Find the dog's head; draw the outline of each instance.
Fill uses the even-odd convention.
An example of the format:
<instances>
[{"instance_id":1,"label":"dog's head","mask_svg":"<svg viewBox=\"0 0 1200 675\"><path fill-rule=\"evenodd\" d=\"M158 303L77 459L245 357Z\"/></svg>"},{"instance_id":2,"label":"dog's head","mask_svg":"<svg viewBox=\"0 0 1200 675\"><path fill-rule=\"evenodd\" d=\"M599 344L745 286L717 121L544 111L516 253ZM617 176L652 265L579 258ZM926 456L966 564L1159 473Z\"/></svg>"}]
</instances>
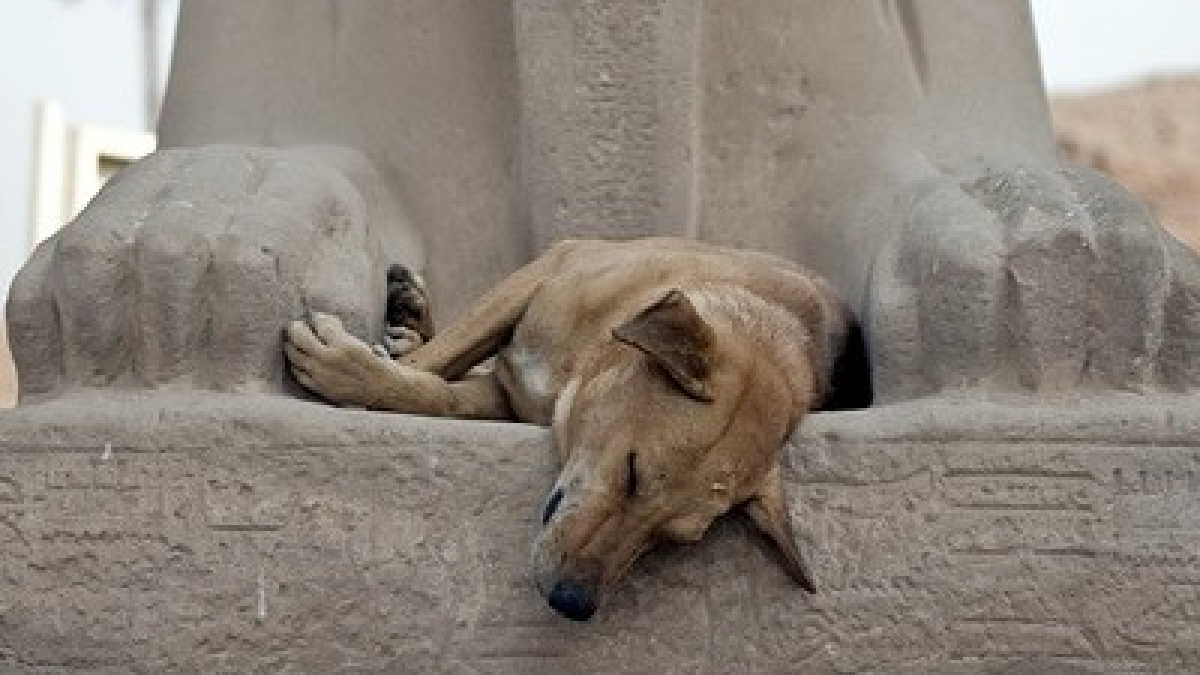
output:
<instances>
[{"instance_id":1,"label":"dog's head","mask_svg":"<svg viewBox=\"0 0 1200 675\"><path fill-rule=\"evenodd\" d=\"M696 542L717 517L740 505L777 548L789 574L810 592L814 585L793 539L778 461L780 451L793 425L813 402L815 388L804 326L780 309L736 288L724 287L713 291L673 291L613 332L614 339L598 347L560 394L554 415L555 442L563 468L545 505L541 531L534 545L534 574L537 585L552 607L570 619L585 620L594 613L598 600L643 552L662 540Z\"/></svg>"}]
</instances>

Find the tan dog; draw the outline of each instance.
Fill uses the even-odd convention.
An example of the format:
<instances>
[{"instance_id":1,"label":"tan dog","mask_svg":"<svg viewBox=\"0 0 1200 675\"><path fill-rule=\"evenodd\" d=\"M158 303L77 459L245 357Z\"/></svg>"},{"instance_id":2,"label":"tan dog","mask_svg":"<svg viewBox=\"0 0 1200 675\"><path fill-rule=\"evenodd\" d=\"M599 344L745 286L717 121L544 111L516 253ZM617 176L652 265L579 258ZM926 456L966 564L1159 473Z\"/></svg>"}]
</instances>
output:
<instances>
[{"instance_id":1,"label":"tan dog","mask_svg":"<svg viewBox=\"0 0 1200 675\"><path fill-rule=\"evenodd\" d=\"M697 541L716 517L739 505L777 546L789 575L811 592L815 585L793 539L779 463L780 451L796 422L830 396L835 367L852 383L844 406L870 403L861 333L827 283L786 260L671 238L623 242L575 241L561 243L499 284L453 325L422 345L431 330L422 290L403 269L390 275L389 316L407 314L406 327L392 328L393 351L406 352L397 362L346 333L335 316L319 315L288 325L285 347L295 378L306 387L336 402L401 412L468 418L515 419L551 426L562 471L547 502L533 556L535 582L552 607L571 619L590 618L600 597L656 540ZM464 379L470 369L494 354L493 371Z\"/></svg>"}]
</instances>

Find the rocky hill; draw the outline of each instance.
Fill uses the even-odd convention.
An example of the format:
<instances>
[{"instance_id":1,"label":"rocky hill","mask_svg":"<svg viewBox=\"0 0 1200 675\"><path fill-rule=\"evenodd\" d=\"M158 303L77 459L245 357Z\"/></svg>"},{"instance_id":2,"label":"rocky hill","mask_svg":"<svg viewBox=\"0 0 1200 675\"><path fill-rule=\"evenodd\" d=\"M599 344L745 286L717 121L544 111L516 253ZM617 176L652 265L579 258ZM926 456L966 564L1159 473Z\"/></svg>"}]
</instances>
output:
<instances>
[{"instance_id":1,"label":"rocky hill","mask_svg":"<svg viewBox=\"0 0 1200 675\"><path fill-rule=\"evenodd\" d=\"M1062 150L1070 161L1095 168L1111 175L1149 203L1164 226L1180 239L1196 249L1200 249L1200 75L1152 80L1136 86L1105 93L1057 98L1052 105Z\"/></svg>"},{"instance_id":2,"label":"rocky hill","mask_svg":"<svg viewBox=\"0 0 1200 675\"><path fill-rule=\"evenodd\" d=\"M1179 239L1200 251L1200 75L1150 81L1133 87L1104 93L1056 98L1051 104L1063 152L1070 161L1098 169L1111 175L1149 203L1163 224ZM0 320L0 408L12 405L15 400L15 373L12 367L3 325Z\"/></svg>"}]
</instances>

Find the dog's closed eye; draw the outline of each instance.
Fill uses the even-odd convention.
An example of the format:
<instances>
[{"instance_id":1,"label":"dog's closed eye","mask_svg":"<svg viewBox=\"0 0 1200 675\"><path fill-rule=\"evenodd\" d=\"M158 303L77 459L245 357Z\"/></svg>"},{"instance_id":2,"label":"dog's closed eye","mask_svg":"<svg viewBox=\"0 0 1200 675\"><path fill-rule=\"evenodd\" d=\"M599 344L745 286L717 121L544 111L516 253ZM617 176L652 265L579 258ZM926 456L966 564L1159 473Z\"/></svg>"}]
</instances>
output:
<instances>
[{"instance_id":1,"label":"dog's closed eye","mask_svg":"<svg viewBox=\"0 0 1200 675\"><path fill-rule=\"evenodd\" d=\"M554 515L562 501L564 495L562 489L555 489L545 506L542 515L542 524L546 525Z\"/></svg>"},{"instance_id":2,"label":"dog's closed eye","mask_svg":"<svg viewBox=\"0 0 1200 675\"><path fill-rule=\"evenodd\" d=\"M636 453L630 453L627 458L627 473L625 487L625 493L627 498L632 498L637 495L638 485L638 477L636 465Z\"/></svg>"}]
</instances>

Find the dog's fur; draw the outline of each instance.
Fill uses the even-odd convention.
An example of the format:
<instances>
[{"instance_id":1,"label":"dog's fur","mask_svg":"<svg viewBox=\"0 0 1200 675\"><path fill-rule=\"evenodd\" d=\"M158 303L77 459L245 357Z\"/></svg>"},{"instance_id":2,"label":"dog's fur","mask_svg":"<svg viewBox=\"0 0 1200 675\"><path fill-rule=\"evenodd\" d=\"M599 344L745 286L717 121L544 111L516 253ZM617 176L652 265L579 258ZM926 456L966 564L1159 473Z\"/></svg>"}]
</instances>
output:
<instances>
[{"instance_id":1,"label":"dog's fur","mask_svg":"<svg viewBox=\"0 0 1200 675\"><path fill-rule=\"evenodd\" d=\"M831 398L837 369L851 393L840 392L839 408L868 404L870 395L860 334L849 312L824 280L786 261L771 256L664 238L625 242L577 241L561 243L499 284L453 325L433 338L423 291L413 277L400 269L389 276L389 312L393 359L347 334L335 317L319 314L287 326L285 348L295 378L306 387L335 402L410 413L471 418L515 419L551 426L562 470L543 513L543 528L534 546L534 577L541 592L563 615L584 620L594 612L598 598L656 540L697 541L716 517L739 505L777 546L787 570L805 589L814 590L813 581L793 538L778 458L791 428L809 411ZM495 367L487 374L468 374L472 367L495 355Z\"/></svg>"}]
</instances>

